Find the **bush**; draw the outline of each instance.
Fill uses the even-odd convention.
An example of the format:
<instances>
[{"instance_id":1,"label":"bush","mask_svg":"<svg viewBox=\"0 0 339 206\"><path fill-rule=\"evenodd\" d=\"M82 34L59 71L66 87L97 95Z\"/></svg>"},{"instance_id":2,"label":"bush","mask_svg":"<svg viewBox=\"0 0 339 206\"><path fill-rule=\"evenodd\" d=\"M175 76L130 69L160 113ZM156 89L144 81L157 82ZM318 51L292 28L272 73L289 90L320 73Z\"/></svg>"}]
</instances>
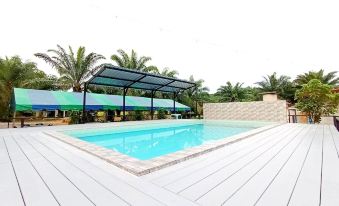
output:
<instances>
[{"instance_id":1,"label":"bush","mask_svg":"<svg viewBox=\"0 0 339 206\"><path fill-rule=\"evenodd\" d=\"M165 110L162 110L162 109L158 111L157 118L160 119L166 119L166 114Z\"/></svg>"},{"instance_id":2,"label":"bush","mask_svg":"<svg viewBox=\"0 0 339 206\"><path fill-rule=\"evenodd\" d=\"M310 117L314 123L320 123L321 119L321 115L322 116L333 114L336 112L339 102L339 94L336 94L331 91L332 87L326 84L322 84L318 79L312 79L307 84L303 85L301 89L296 91L296 98L297 102L295 106L301 111L306 113Z\"/></svg>"},{"instance_id":3,"label":"bush","mask_svg":"<svg viewBox=\"0 0 339 206\"><path fill-rule=\"evenodd\" d=\"M135 120L143 120L144 119L143 112L139 110L137 110L133 113L135 113Z\"/></svg>"},{"instance_id":4,"label":"bush","mask_svg":"<svg viewBox=\"0 0 339 206\"><path fill-rule=\"evenodd\" d=\"M80 113L77 111L72 111L70 114L70 120L69 124L79 124L80 122Z\"/></svg>"}]
</instances>

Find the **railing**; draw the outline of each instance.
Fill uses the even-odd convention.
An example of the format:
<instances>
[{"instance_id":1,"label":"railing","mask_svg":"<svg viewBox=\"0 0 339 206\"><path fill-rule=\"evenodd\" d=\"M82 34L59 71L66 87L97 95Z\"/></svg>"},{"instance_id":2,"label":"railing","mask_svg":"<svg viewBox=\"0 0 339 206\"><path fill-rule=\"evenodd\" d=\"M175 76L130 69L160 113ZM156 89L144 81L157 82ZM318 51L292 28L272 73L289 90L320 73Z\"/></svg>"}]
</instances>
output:
<instances>
[{"instance_id":1,"label":"railing","mask_svg":"<svg viewBox=\"0 0 339 206\"><path fill-rule=\"evenodd\" d=\"M311 118L307 115L300 115L290 114L289 113L288 118L289 123L300 123L303 121L299 120L298 121L298 117L304 117L306 118L306 122L305 123L311 124L313 123ZM339 116L323 116L326 117L332 117L333 119L333 123L334 125L337 129L339 132Z\"/></svg>"}]
</instances>

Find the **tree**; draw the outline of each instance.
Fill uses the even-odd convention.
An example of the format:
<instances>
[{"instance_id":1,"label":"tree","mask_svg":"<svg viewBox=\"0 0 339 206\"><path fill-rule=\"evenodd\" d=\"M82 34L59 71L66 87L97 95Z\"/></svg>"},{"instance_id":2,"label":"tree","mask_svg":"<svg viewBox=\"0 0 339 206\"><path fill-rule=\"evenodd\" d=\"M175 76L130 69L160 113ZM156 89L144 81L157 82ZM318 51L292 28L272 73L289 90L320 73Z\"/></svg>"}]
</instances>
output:
<instances>
[{"instance_id":1,"label":"tree","mask_svg":"<svg viewBox=\"0 0 339 206\"><path fill-rule=\"evenodd\" d=\"M303 85L301 89L296 91L296 98L297 102L295 106L301 111L306 113L310 117L314 123L320 123L322 116L333 114L336 112L339 102L339 94L336 94L331 91L331 86L321 83L321 81L317 79L314 79Z\"/></svg>"},{"instance_id":2,"label":"tree","mask_svg":"<svg viewBox=\"0 0 339 206\"><path fill-rule=\"evenodd\" d=\"M67 51L58 44L56 50L52 49L47 51L53 55L52 57L47 54L41 53L36 53L35 56L42 59L56 69L60 75L60 80L65 87L71 88L76 92L82 92L82 84L94 73L102 67L102 65L97 65L98 61L102 59L106 59L102 55L94 53L93 52L86 55L86 51L85 47L79 47L76 54L75 54L69 45L69 53L65 52Z\"/></svg>"},{"instance_id":3,"label":"tree","mask_svg":"<svg viewBox=\"0 0 339 206\"><path fill-rule=\"evenodd\" d=\"M191 82L193 82L197 85L196 86L195 88L191 88L187 90L181 95L179 97L180 102L190 106L191 108L195 108L196 107L196 103L200 106L202 106L201 103L207 101L209 101L209 92L208 94L209 88L204 86L203 85L204 81L203 79L195 80L192 74L189 78L190 83ZM196 112L200 113L197 111L196 111Z\"/></svg>"},{"instance_id":4,"label":"tree","mask_svg":"<svg viewBox=\"0 0 339 206\"><path fill-rule=\"evenodd\" d=\"M275 71L273 74L262 77L265 79L262 81L254 83L259 86L259 91L264 92L277 92L278 96L290 102L294 102L294 100L295 88L293 84L290 80L290 77L283 75L282 75L278 77L276 73Z\"/></svg>"},{"instance_id":5,"label":"tree","mask_svg":"<svg viewBox=\"0 0 339 206\"><path fill-rule=\"evenodd\" d=\"M177 78L178 73L179 75L178 71L174 70L171 70L167 67L163 69L160 73L160 75L173 78Z\"/></svg>"},{"instance_id":6,"label":"tree","mask_svg":"<svg viewBox=\"0 0 339 206\"><path fill-rule=\"evenodd\" d=\"M243 101L245 98L246 94L244 88L242 87L243 83L240 83L238 82L233 86L231 82L228 81L225 86L220 86L218 89L216 94L219 96L220 96L220 101L223 102L228 102Z\"/></svg>"},{"instance_id":7,"label":"tree","mask_svg":"<svg viewBox=\"0 0 339 206\"><path fill-rule=\"evenodd\" d=\"M130 69L134 69L140 71L152 73L157 73L159 72L155 66L149 66L145 65L150 61L151 61L151 57L143 56L142 56L139 58L137 54L134 50L132 50L130 55L126 54L128 53L121 49L117 50L118 54L111 55L111 59L117 64L117 66Z\"/></svg>"},{"instance_id":8,"label":"tree","mask_svg":"<svg viewBox=\"0 0 339 206\"><path fill-rule=\"evenodd\" d=\"M335 86L339 84L339 77L336 77L336 75L337 71L330 72L326 74L325 73L323 69L318 70L320 71L310 71L306 73L298 75L294 81L298 86L299 88L302 87L303 84L307 84L310 80L314 79L318 79L321 83L330 85L331 86Z\"/></svg>"},{"instance_id":9,"label":"tree","mask_svg":"<svg viewBox=\"0 0 339 206\"><path fill-rule=\"evenodd\" d=\"M38 70L35 63L30 61L24 62L22 60L19 56L13 56L13 57L2 59L0 57L0 113L0 117L5 117L8 113L8 106L10 102L12 93L14 87L28 87L33 84L35 79L44 74L42 71Z\"/></svg>"}]
</instances>

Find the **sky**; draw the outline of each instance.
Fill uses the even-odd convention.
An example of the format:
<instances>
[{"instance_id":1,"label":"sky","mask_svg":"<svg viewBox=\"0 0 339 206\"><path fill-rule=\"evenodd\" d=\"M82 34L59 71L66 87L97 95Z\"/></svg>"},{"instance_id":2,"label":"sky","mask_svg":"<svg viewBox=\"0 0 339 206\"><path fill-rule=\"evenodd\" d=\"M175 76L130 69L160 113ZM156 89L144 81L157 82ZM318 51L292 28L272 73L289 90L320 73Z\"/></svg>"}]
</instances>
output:
<instances>
[{"instance_id":1,"label":"sky","mask_svg":"<svg viewBox=\"0 0 339 206\"><path fill-rule=\"evenodd\" d=\"M293 77L299 74L312 70L339 71L339 2L326 0L286 0L282 1L270 0L211 0L207 1L191 0L174 0L168 1L158 0L17 0L0 0L1 9L0 16L1 27L0 38L0 57L19 55L24 59L37 62L39 68L50 74L57 74L55 70L41 60L36 58L33 54L39 52L45 52L49 49L55 49L57 44L66 47L70 45L74 48L85 45L87 52L95 52L103 55L107 58L105 62L113 63L109 57L119 49L129 50L133 49L140 55L152 57L151 65L155 65L159 68L169 67L179 72L179 78L186 79L191 75L196 79L204 79L211 92L215 92L220 85L225 85L227 81L235 82L243 82L245 86L251 86L262 79L262 76L275 72Z\"/></svg>"}]
</instances>

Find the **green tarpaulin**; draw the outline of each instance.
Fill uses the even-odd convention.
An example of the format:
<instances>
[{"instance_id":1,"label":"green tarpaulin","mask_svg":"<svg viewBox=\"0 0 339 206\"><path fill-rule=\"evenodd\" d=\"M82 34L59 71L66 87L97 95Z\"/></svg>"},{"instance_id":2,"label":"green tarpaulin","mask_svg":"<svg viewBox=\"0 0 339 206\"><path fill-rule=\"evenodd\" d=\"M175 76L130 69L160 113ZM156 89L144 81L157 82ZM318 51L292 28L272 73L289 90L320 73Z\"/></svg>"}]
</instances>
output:
<instances>
[{"instance_id":1,"label":"green tarpaulin","mask_svg":"<svg viewBox=\"0 0 339 206\"><path fill-rule=\"evenodd\" d=\"M55 91L37 90L29 89L15 88L11 108L17 111L40 111L44 110L48 111L59 110L82 110L83 106L83 93L69 92ZM101 110L123 110L123 96L117 95L107 95L103 94L87 93L86 98L86 110L92 110L96 111ZM126 110L151 110L151 98L130 96L126 96ZM154 98L153 106L155 110L163 109L171 111L173 110L173 100L169 99L160 99ZM176 111L190 111L190 107L177 102L176 103Z\"/></svg>"}]
</instances>

